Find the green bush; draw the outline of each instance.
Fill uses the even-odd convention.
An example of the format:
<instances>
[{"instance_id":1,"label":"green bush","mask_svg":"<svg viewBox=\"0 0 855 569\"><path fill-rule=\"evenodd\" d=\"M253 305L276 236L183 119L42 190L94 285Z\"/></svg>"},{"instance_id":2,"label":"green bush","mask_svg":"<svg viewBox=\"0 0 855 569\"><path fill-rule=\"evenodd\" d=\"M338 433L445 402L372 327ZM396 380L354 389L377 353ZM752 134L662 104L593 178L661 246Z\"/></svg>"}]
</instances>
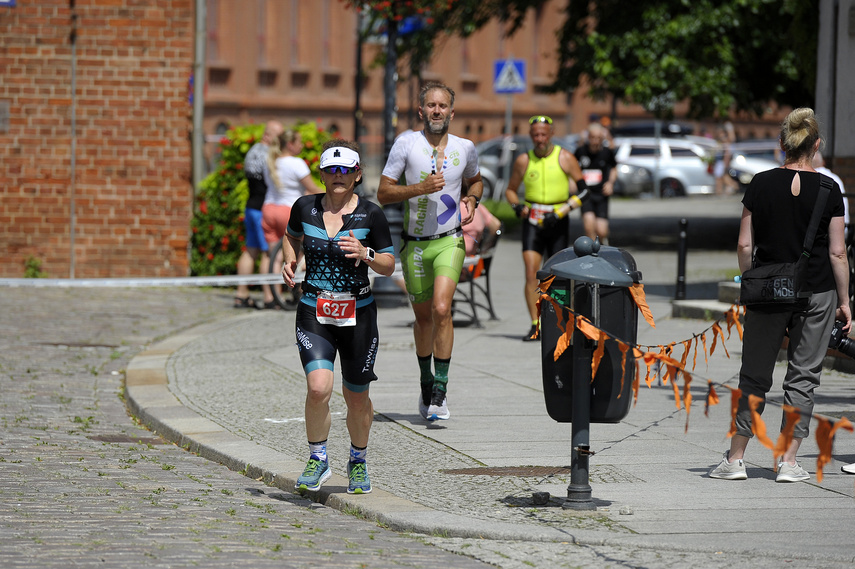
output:
<instances>
[{"instance_id":1,"label":"green bush","mask_svg":"<svg viewBox=\"0 0 855 569\"><path fill-rule=\"evenodd\" d=\"M42 261L34 256L29 256L25 262L25 271L24 278L46 278L47 274L42 271Z\"/></svg>"},{"instance_id":2,"label":"green bush","mask_svg":"<svg viewBox=\"0 0 855 569\"><path fill-rule=\"evenodd\" d=\"M247 152L263 135L264 125L250 125L231 128L220 141L221 158L217 170L208 175L200 184L196 198L196 209L191 222L191 251L190 266L192 274L202 276L235 274L237 260L245 249L244 211L248 195L248 187L243 170L243 163ZM293 128L301 132L304 148L300 155L308 164L314 178L319 182L318 169L320 149L325 142L333 137L312 122L296 124Z\"/></svg>"}]
</instances>

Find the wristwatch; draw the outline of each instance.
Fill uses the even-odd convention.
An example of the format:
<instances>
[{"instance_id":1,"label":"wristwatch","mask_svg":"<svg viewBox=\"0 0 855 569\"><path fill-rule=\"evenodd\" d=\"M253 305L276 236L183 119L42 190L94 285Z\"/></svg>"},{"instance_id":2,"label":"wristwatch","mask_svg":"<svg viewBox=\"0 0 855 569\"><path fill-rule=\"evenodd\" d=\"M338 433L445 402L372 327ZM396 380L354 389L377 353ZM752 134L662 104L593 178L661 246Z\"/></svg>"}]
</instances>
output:
<instances>
[{"instance_id":1,"label":"wristwatch","mask_svg":"<svg viewBox=\"0 0 855 569\"><path fill-rule=\"evenodd\" d=\"M481 197L477 197L473 196L475 200L475 208L476 208L480 205Z\"/></svg>"},{"instance_id":2,"label":"wristwatch","mask_svg":"<svg viewBox=\"0 0 855 569\"><path fill-rule=\"evenodd\" d=\"M366 246L366 250L365 257L366 262L373 262L375 259L375 251L371 248Z\"/></svg>"}]
</instances>

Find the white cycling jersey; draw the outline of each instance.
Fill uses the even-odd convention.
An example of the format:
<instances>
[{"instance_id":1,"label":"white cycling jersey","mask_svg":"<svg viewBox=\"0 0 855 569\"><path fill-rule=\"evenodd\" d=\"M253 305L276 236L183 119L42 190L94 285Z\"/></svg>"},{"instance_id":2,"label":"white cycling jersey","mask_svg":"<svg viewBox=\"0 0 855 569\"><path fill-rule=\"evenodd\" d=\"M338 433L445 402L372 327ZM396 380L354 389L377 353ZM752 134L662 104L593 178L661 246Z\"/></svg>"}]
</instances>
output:
<instances>
[{"instance_id":1,"label":"white cycling jersey","mask_svg":"<svg viewBox=\"0 0 855 569\"><path fill-rule=\"evenodd\" d=\"M442 234L460 228L461 221L460 206L462 182L477 175L479 170L476 150L473 141L448 134L444 156L438 155L425 137L422 130L403 134L395 140L382 175L397 181L405 178L407 184L414 184L423 181L433 172L442 172L445 180L445 188L436 193L414 197L405 202L404 221L404 232L413 237L428 237Z\"/></svg>"}]
</instances>

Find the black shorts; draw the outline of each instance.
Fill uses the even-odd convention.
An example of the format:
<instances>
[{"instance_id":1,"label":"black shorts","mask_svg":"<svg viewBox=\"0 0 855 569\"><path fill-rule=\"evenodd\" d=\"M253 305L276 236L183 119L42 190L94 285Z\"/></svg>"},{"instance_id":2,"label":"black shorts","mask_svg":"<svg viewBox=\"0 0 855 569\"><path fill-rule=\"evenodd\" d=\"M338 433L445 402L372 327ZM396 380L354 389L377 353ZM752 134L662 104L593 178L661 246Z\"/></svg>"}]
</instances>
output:
<instances>
[{"instance_id":1,"label":"black shorts","mask_svg":"<svg viewBox=\"0 0 855 569\"><path fill-rule=\"evenodd\" d=\"M588 199L583 204L581 209L582 213L593 212L597 218L608 219L608 209L609 197L605 196L600 193L591 193Z\"/></svg>"},{"instance_id":2,"label":"black shorts","mask_svg":"<svg viewBox=\"0 0 855 569\"><path fill-rule=\"evenodd\" d=\"M522 236L522 243L523 251L535 251L545 258L549 258L556 253L569 247L569 216L565 216L550 227L538 227L525 220L523 221Z\"/></svg>"},{"instance_id":3,"label":"black shorts","mask_svg":"<svg viewBox=\"0 0 855 569\"><path fill-rule=\"evenodd\" d=\"M377 379L374 368L379 342L377 319L377 306L374 301L356 310L356 325L343 327L318 323L316 316L315 307L300 302L297 309L296 320L296 337L302 365L306 374L316 369L326 369L333 370L337 351L341 358L342 379L346 387L352 391L363 392L371 382Z\"/></svg>"}]
</instances>

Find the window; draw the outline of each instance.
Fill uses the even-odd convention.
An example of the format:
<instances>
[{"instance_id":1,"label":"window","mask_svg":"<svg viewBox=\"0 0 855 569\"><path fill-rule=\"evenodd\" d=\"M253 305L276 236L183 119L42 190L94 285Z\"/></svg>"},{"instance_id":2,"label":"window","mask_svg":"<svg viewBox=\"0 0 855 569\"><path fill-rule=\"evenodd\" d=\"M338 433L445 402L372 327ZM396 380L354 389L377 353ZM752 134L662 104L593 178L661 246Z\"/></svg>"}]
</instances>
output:
<instances>
[{"instance_id":1,"label":"window","mask_svg":"<svg viewBox=\"0 0 855 569\"><path fill-rule=\"evenodd\" d=\"M641 146L637 145L630 148L630 156L654 156L659 154L659 149L654 146Z\"/></svg>"},{"instance_id":2,"label":"window","mask_svg":"<svg viewBox=\"0 0 855 569\"><path fill-rule=\"evenodd\" d=\"M698 157L698 154L690 148L676 147L670 147L672 157Z\"/></svg>"}]
</instances>

